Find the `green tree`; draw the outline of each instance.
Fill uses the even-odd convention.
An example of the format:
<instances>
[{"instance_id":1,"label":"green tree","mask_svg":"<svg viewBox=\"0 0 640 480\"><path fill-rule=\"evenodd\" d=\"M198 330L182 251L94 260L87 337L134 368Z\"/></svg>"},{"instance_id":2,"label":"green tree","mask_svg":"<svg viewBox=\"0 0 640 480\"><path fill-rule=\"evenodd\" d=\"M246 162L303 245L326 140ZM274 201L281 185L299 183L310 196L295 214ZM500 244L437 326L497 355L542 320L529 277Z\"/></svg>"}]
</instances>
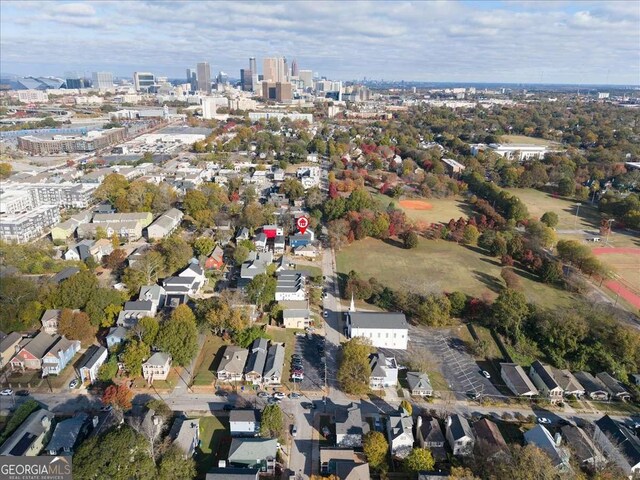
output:
<instances>
[{"instance_id":1,"label":"green tree","mask_svg":"<svg viewBox=\"0 0 640 480\"><path fill-rule=\"evenodd\" d=\"M109 359L99 368L98 373L98 380L104 382L108 382L114 379L118 372L118 364L117 359L115 355L110 355Z\"/></svg>"},{"instance_id":2,"label":"green tree","mask_svg":"<svg viewBox=\"0 0 640 480\"><path fill-rule=\"evenodd\" d=\"M369 390L369 379L371 372L369 361L369 356L372 350L370 345L363 337L355 337L343 344L339 368L337 374L337 378L344 392L353 395L365 395Z\"/></svg>"},{"instance_id":3,"label":"green tree","mask_svg":"<svg viewBox=\"0 0 640 480\"><path fill-rule=\"evenodd\" d=\"M448 297L443 294L429 294L419 305L416 312L417 319L420 323L431 326L442 326L450 323L451 303Z\"/></svg>"},{"instance_id":4,"label":"green tree","mask_svg":"<svg viewBox=\"0 0 640 480\"><path fill-rule=\"evenodd\" d=\"M524 322L530 313L525 297L521 292L507 288L501 291L492 306L491 311L492 319L495 326L503 330L508 336L517 341L522 337L521 329Z\"/></svg>"},{"instance_id":5,"label":"green tree","mask_svg":"<svg viewBox=\"0 0 640 480\"><path fill-rule=\"evenodd\" d=\"M94 290L84 308L91 321L94 326L110 326L113 321L113 315L116 310L119 311L124 302L123 294L115 289L101 287Z\"/></svg>"},{"instance_id":6,"label":"green tree","mask_svg":"<svg viewBox=\"0 0 640 480\"><path fill-rule=\"evenodd\" d=\"M416 232L411 230L406 232L406 233L402 235L403 244L404 248L408 249L412 249L417 247L418 245L418 236Z\"/></svg>"},{"instance_id":7,"label":"green tree","mask_svg":"<svg viewBox=\"0 0 640 480\"><path fill-rule=\"evenodd\" d=\"M554 228L558 225L559 219L558 215L554 212L552 211L548 211L550 212L545 212L540 219L540 221L550 228Z\"/></svg>"},{"instance_id":8,"label":"green tree","mask_svg":"<svg viewBox=\"0 0 640 480\"><path fill-rule=\"evenodd\" d=\"M213 250L215 246L215 240L209 237L199 237L194 241L193 248L195 252L198 257L210 254Z\"/></svg>"},{"instance_id":9,"label":"green tree","mask_svg":"<svg viewBox=\"0 0 640 480\"><path fill-rule=\"evenodd\" d=\"M371 467L375 470L379 470L385 464L388 448L388 443L383 434L377 431L368 431L363 437L363 451Z\"/></svg>"},{"instance_id":10,"label":"green tree","mask_svg":"<svg viewBox=\"0 0 640 480\"><path fill-rule=\"evenodd\" d=\"M131 330L138 334L139 340L143 342L148 345L154 345L157 336L159 331L160 326L158 320L155 318L146 316L139 320L135 327Z\"/></svg>"},{"instance_id":11,"label":"green tree","mask_svg":"<svg viewBox=\"0 0 640 480\"><path fill-rule=\"evenodd\" d=\"M259 274L254 277L247 286L246 291L247 296L251 302L256 304L261 309L275 300L275 295L277 280L273 277L266 274Z\"/></svg>"},{"instance_id":12,"label":"green tree","mask_svg":"<svg viewBox=\"0 0 640 480\"><path fill-rule=\"evenodd\" d=\"M186 266L189 261L193 256L193 251L190 245L181 237L175 234L165 239L160 243L159 249L164 259L164 264L166 272L173 273Z\"/></svg>"},{"instance_id":13,"label":"green tree","mask_svg":"<svg viewBox=\"0 0 640 480\"><path fill-rule=\"evenodd\" d=\"M196 189L192 189L187 191L183 200L183 205L185 212L189 215L193 217L200 211L207 209L208 199L202 191Z\"/></svg>"},{"instance_id":14,"label":"green tree","mask_svg":"<svg viewBox=\"0 0 640 480\"><path fill-rule=\"evenodd\" d=\"M281 185L279 191L287 196L290 200L296 200L300 198L304 195L304 189L301 183L297 179L291 178L287 178Z\"/></svg>"},{"instance_id":15,"label":"green tree","mask_svg":"<svg viewBox=\"0 0 640 480\"><path fill-rule=\"evenodd\" d=\"M429 449L421 448L414 448L404 460L403 465L406 472L416 473L420 471L429 471L433 469L435 462Z\"/></svg>"},{"instance_id":16,"label":"green tree","mask_svg":"<svg viewBox=\"0 0 640 480\"><path fill-rule=\"evenodd\" d=\"M238 266L247 261L249 257L250 252L248 248L242 245L238 245L235 249L233 255L234 260Z\"/></svg>"},{"instance_id":17,"label":"green tree","mask_svg":"<svg viewBox=\"0 0 640 480\"><path fill-rule=\"evenodd\" d=\"M406 411L409 416L411 416L413 411L413 408L411 404L408 400L404 399L406 400L402 400L400 404L400 408Z\"/></svg>"},{"instance_id":18,"label":"green tree","mask_svg":"<svg viewBox=\"0 0 640 480\"><path fill-rule=\"evenodd\" d=\"M13 170L12 165L8 163L4 162L3 162L1 163L0 164L0 179L7 179L11 174Z\"/></svg>"},{"instance_id":19,"label":"green tree","mask_svg":"<svg viewBox=\"0 0 640 480\"><path fill-rule=\"evenodd\" d=\"M123 425L118 428L114 428L100 435L92 437L82 443L74 455L74 479L85 480L101 479L120 480L153 480L157 478L157 473L155 463L149 455L146 439L127 425Z\"/></svg>"},{"instance_id":20,"label":"green tree","mask_svg":"<svg viewBox=\"0 0 640 480\"><path fill-rule=\"evenodd\" d=\"M466 225L463 232L462 243L469 245L476 245L479 237L480 233L477 227L473 225Z\"/></svg>"},{"instance_id":21,"label":"green tree","mask_svg":"<svg viewBox=\"0 0 640 480\"><path fill-rule=\"evenodd\" d=\"M263 338L270 339L269 335L264 331L264 329L256 325L249 328L237 331L233 338L235 343L240 346L244 348L248 348L253 342L255 340L259 338Z\"/></svg>"},{"instance_id":22,"label":"green tree","mask_svg":"<svg viewBox=\"0 0 640 480\"><path fill-rule=\"evenodd\" d=\"M29 399L18 406L10 417L3 430L0 434L0 445L24 422L31 413L41 408L41 405L36 401L32 399Z\"/></svg>"},{"instance_id":23,"label":"green tree","mask_svg":"<svg viewBox=\"0 0 640 480\"><path fill-rule=\"evenodd\" d=\"M540 271L540 277L544 283L554 284L559 282L563 279L563 274L562 263L558 261L554 260L550 260L545 258L543 261L542 267Z\"/></svg>"},{"instance_id":24,"label":"green tree","mask_svg":"<svg viewBox=\"0 0 640 480\"><path fill-rule=\"evenodd\" d=\"M124 176L116 173L113 173L106 176L103 181L93 194L95 198L101 201L107 200L114 206L119 198L124 198L129 187L129 182Z\"/></svg>"},{"instance_id":25,"label":"green tree","mask_svg":"<svg viewBox=\"0 0 640 480\"><path fill-rule=\"evenodd\" d=\"M187 480L194 479L196 475L195 463L193 458L184 458L184 453L177 445L173 444L161 457L158 467L158 480L171 480L182 479Z\"/></svg>"},{"instance_id":26,"label":"green tree","mask_svg":"<svg viewBox=\"0 0 640 480\"><path fill-rule=\"evenodd\" d=\"M128 372L133 376L137 376L141 374L142 364L150 355L150 349L148 345L142 342L136 340L132 340L127 343L123 353L122 360Z\"/></svg>"},{"instance_id":27,"label":"green tree","mask_svg":"<svg viewBox=\"0 0 640 480\"><path fill-rule=\"evenodd\" d=\"M170 319L161 325L156 338L156 343L159 348L171 355L174 363L181 366L185 366L189 364L196 354L198 349L198 332L195 317L192 311L186 304L182 304L173 311Z\"/></svg>"},{"instance_id":28,"label":"green tree","mask_svg":"<svg viewBox=\"0 0 640 480\"><path fill-rule=\"evenodd\" d=\"M460 317L464 312L466 307L467 299L467 295L459 291L455 291L447 295L450 303L450 312L451 316L456 317Z\"/></svg>"},{"instance_id":29,"label":"green tree","mask_svg":"<svg viewBox=\"0 0 640 480\"><path fill-rule=\"evenodd\" d=\"M558 181L558 193L562 196L570 197L570 196L574 195L575 191L576 184L574 178L564 177Z\"/></svg>"},{"instance_id":30,"label":"green tree","mask_svg":"<svg viewBox=\"0 0 640 480\"><path fill-rule=\"evenodd\" d=\"M284 416L279 404L266 405L262 412L260 427L260 433L262 437L277 438L283 437L284 431Z\"/></svg>"}]
</instances>

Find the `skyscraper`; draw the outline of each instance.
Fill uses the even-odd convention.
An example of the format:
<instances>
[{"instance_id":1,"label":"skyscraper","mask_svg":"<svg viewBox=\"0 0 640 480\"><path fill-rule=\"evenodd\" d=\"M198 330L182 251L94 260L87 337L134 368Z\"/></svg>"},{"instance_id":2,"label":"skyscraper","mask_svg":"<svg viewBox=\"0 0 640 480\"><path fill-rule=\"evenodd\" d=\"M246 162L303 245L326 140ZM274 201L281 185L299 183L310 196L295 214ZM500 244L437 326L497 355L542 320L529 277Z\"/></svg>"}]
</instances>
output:
<instances>
[{"instance_id":1,"label":"skyscraper","mask_svg":"<svg viewBox=\"0 0 640 480\"><path fill-rule=\"evenodd\" d=\"M246 69L240 69L240 86L243 91L253 91L253 71Z\"/></svg>"},{"instance_id":2,"label":"skyscraper","mask_svg":"<svg viewBox=\"0 0 640 480\"><path fill-rule=\"evenodd\" d=\"M249 60L249 69L251 73L251 86L250 90L255 92L258 86L258 72L257 68L256 59L255 57L250 57Z\"/></svg>"},{"instance_id":3,"label":"skyscraper","mask_svg":"<svg viewBox=\"0 0 640 480\"><path fill-rule=\"evenodd\" d=\"M304 88L309 88L313 86L313 72L310 70L299 70L299 75L298 73L299 78L304 84Z\"/></svg>"},{"instance_id":4,"label":"skyscraper","mask_svg":"<svg viewBox=\"0 0 640 480\"><path fill-rule=\"evenodd\" d=\"M291 65L291 76L296 77L300 76L299 75L298 65L296 59L293 59Z\"/></svg>"},{"instance_id":5,"label":"skyscraper","mask_svg":"<svg viewBox=\"0 0 640 480\"><path fill-rule=\"evenodd\" d=\"M134 84L136 91L143 91L148 92L150 88L155 85L155 77L152 73L146 72L134 72L133 78L134 80Z\"/></svg>"},{"instance_id":6,"label":"skyscraper","mask_svg":"<svg viewBox=\"0 0 640 480\"><path fill-rule=\"evenodd\" d=\"M112 89L114 85L113 82L113 76L111 72L93 72L92 76L93 84L93 88L96 88L100 90L105 90Z\"/></svg>"},{"instance_id":7,"label":"skyscraper","mask_svg":"<svg viewBox=\"0 0 640 480\"><path fill-rule=\"evenodd\" d=\"M265 58L263 62L263 80L269 82L283 82L287 81L288 76L286 66L286 59L283 57L272 57L270 58Z\"/></svg>"},{"instance_id":8,"label":"skyscraper","mask_svg":"<svg viewBox=\"0 0 640 480\"><path fill-rule=\"evenodd\" d=\"M211 77L210 66L208 62L197 63L197 80L198 90L205 93L210 94L212 90L211 87Z\"/></svg>"}]
</instances>

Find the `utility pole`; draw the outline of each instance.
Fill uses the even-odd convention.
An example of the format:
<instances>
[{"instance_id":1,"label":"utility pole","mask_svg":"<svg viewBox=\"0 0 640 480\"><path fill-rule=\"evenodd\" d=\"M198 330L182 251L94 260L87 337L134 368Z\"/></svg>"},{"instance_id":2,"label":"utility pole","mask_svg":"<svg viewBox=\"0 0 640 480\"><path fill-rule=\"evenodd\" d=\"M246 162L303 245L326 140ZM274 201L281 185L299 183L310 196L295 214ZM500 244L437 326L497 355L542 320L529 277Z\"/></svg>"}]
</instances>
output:
<instances>
[{"instance_id":1,"label":"utility pole","mask_svg":"<svg viewBox=\"0 0 640 480\"><path fill-rule=\"evenodd\" d=\"M575 216L574 229L577 229L578 214L579 214L580 203L577 203L576 206L577 206Z\"/></svg>"}]
</instances>

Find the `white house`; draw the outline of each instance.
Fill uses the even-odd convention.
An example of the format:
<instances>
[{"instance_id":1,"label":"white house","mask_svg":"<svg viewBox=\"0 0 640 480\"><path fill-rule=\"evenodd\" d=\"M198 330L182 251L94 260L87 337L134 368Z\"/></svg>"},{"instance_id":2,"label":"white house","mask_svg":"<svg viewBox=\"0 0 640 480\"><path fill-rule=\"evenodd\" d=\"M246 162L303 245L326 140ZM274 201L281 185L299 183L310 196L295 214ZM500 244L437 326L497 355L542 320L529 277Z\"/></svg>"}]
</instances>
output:
<instances>
[{"instance_id":1,"label":"white house","mask_svg":"<svg viewBox=\"0 0 640 480\"><path fill-rule=\"evenodd\" d=\"M94 346L96 345L90 347L84 355L82 360L77 370L78 375L82 383L86 382L93 383L97 380L98 370L103 365L107 358L108 352L106 348L102 346Z\"/></svg>"},{"instance_id":2,"label":"white house","mask_svg":"<svg viewBox=\"0 0 640 480\"><path fill-rule=\"evenodd\" d=\"M262 377L262 380L265 385L279 385L284 374L285 349L283 344L273 343L269 346Z\"/></svg>"},{"instance_id":3,"label":"white house","mask_svg":"<svg viewBox=\"0 0 640 480\"><path fill-rule=\"evenodd\" d=\"M175 208L172 208L161 215L150 225L147 228L147 235L150 240L165 238L175 231L181 223L184 214L179 210Z\"/></svg>"},{"instance_id":4,"label":"white house","mask_svg":"<svg viewBox=\"0 0 640 480\"><path fill-rule=\"evenodd\" d=\"M278 275L276 287L275 298L276 301L296 300L301 301L306 299L305 279L303 274L295 272L283 272Z\"/></svg>"},{"instance_id":5,"label":"white house","mask_svg":"<svg viewBox=\"0 0 640 480\"><path fill-rule=\"evenodd\" d=\"M237 382L243 379L244 368L248 357L249 351L245 349L234 345L226 346L216 373L218 381Z\"/></svg>"},{"instance_id":6,"label":"white house","mask_svg":"<svg viewBox=\"0 0 640 480\"><path fill-rule=\"evenodd\" d=\"M447 418L446 425L446 438L455 455L465 456L471 454L473 450L475 442L475 437L467 420L463 417L457 414L453 414Z\"/></svg>"},{"instance_id":7,"label":"white house","mask_svg":"<svg viewBox=\"0 0 640 480\"><path fill-rule=\"evenodd\" d=\"M376 312L356 312L352 302L350 310L346 315L347 333L349 338L360 337L368 339L374 347L382 348L406 350L408 342L408 325L404 313Z\"/></svg>"},{"instance_id":8,"label":"white house","mask_svg":"<svg viewBox=\"0 0 640 480\"><path fill-rule=\"evenodd\" d=\"M416 372L407 372L407 381L411 395L418 396L433 396L433 389L431 385L429 377L426 373Z\"/></svg>"},{"instance_id":9,"label":"white house","mask_svg":"<svg viewBox=\"0 0 640 480\"><path fill-rule=\"evenodd\" d=\"M229 415L229 425L231 436L257 436L260 430L260 427L255 410L232 410Z\"/></svg>"},{"instance_id":10,"label":"white house","mask_svg":"<svg viewBox=\"0 0 640 480\"><path fill-rule=\"evenodd\" d=\"M368 424L363 420L361 410L358 404L351 403L347 408L340 406L336 413L335 419L336 435L336 445L339 447L358 447L362 446L362 437L365 432L365 427L368 432Z\"/></svg>"},{"instance_id":11,"label":"white house","mask_svg":"<svg viewBox=\"0 0 640 480\"><path fill-rule=\"evenodd\" d=\"M399 413L390 414L388 419L389 421L387 432L388 432L388 441L390 450L392 456L400 459L404 458L410 453L413 448L414 441L413 428L413 418L401 407Z\"/></svg>"},{"instance_id":12,"label":"white house","mask_svg":"<svg viewBox=\"0 0 640 480\"><path fill-rule=\"evenodd\" d=\"M369 379L369 384L371 389L382 389L386 387L396 387L398 383L398 366L395 358L386 356L380 352L369 356L371 372Z\"/></svg>"},{"instance_id":13,"label":"white house","mask_svg":"<svg viewBox=\"0 0 640 480\"><path fill-rule=\"evenodd\" d=\"M142 369L143 377L147 382L151 383L155 380L166 380L169 373L172 361L171 357L169 354L162 352L156 352L147 361L142 364Z\"/></svg>"}]
</instances>

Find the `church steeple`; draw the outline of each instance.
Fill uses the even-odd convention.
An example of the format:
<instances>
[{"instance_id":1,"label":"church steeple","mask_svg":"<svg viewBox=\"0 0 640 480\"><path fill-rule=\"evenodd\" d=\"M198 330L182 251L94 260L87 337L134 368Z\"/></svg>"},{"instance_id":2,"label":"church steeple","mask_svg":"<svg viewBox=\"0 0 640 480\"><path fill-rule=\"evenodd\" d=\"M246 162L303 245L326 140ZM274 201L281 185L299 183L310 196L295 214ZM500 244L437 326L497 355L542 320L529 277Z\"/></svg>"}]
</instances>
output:
<instances>
[{"instance_id":1,"label":"church steeple","mask_svg":"<svg viewBox=\"0 0 640 480\"><path fill-rule=\"evenodd\" d=\"M349 308L349 312L355 312L356 310L355 306L353 293L352 293L350 306Z\"/></svg>"}]
</instances>

